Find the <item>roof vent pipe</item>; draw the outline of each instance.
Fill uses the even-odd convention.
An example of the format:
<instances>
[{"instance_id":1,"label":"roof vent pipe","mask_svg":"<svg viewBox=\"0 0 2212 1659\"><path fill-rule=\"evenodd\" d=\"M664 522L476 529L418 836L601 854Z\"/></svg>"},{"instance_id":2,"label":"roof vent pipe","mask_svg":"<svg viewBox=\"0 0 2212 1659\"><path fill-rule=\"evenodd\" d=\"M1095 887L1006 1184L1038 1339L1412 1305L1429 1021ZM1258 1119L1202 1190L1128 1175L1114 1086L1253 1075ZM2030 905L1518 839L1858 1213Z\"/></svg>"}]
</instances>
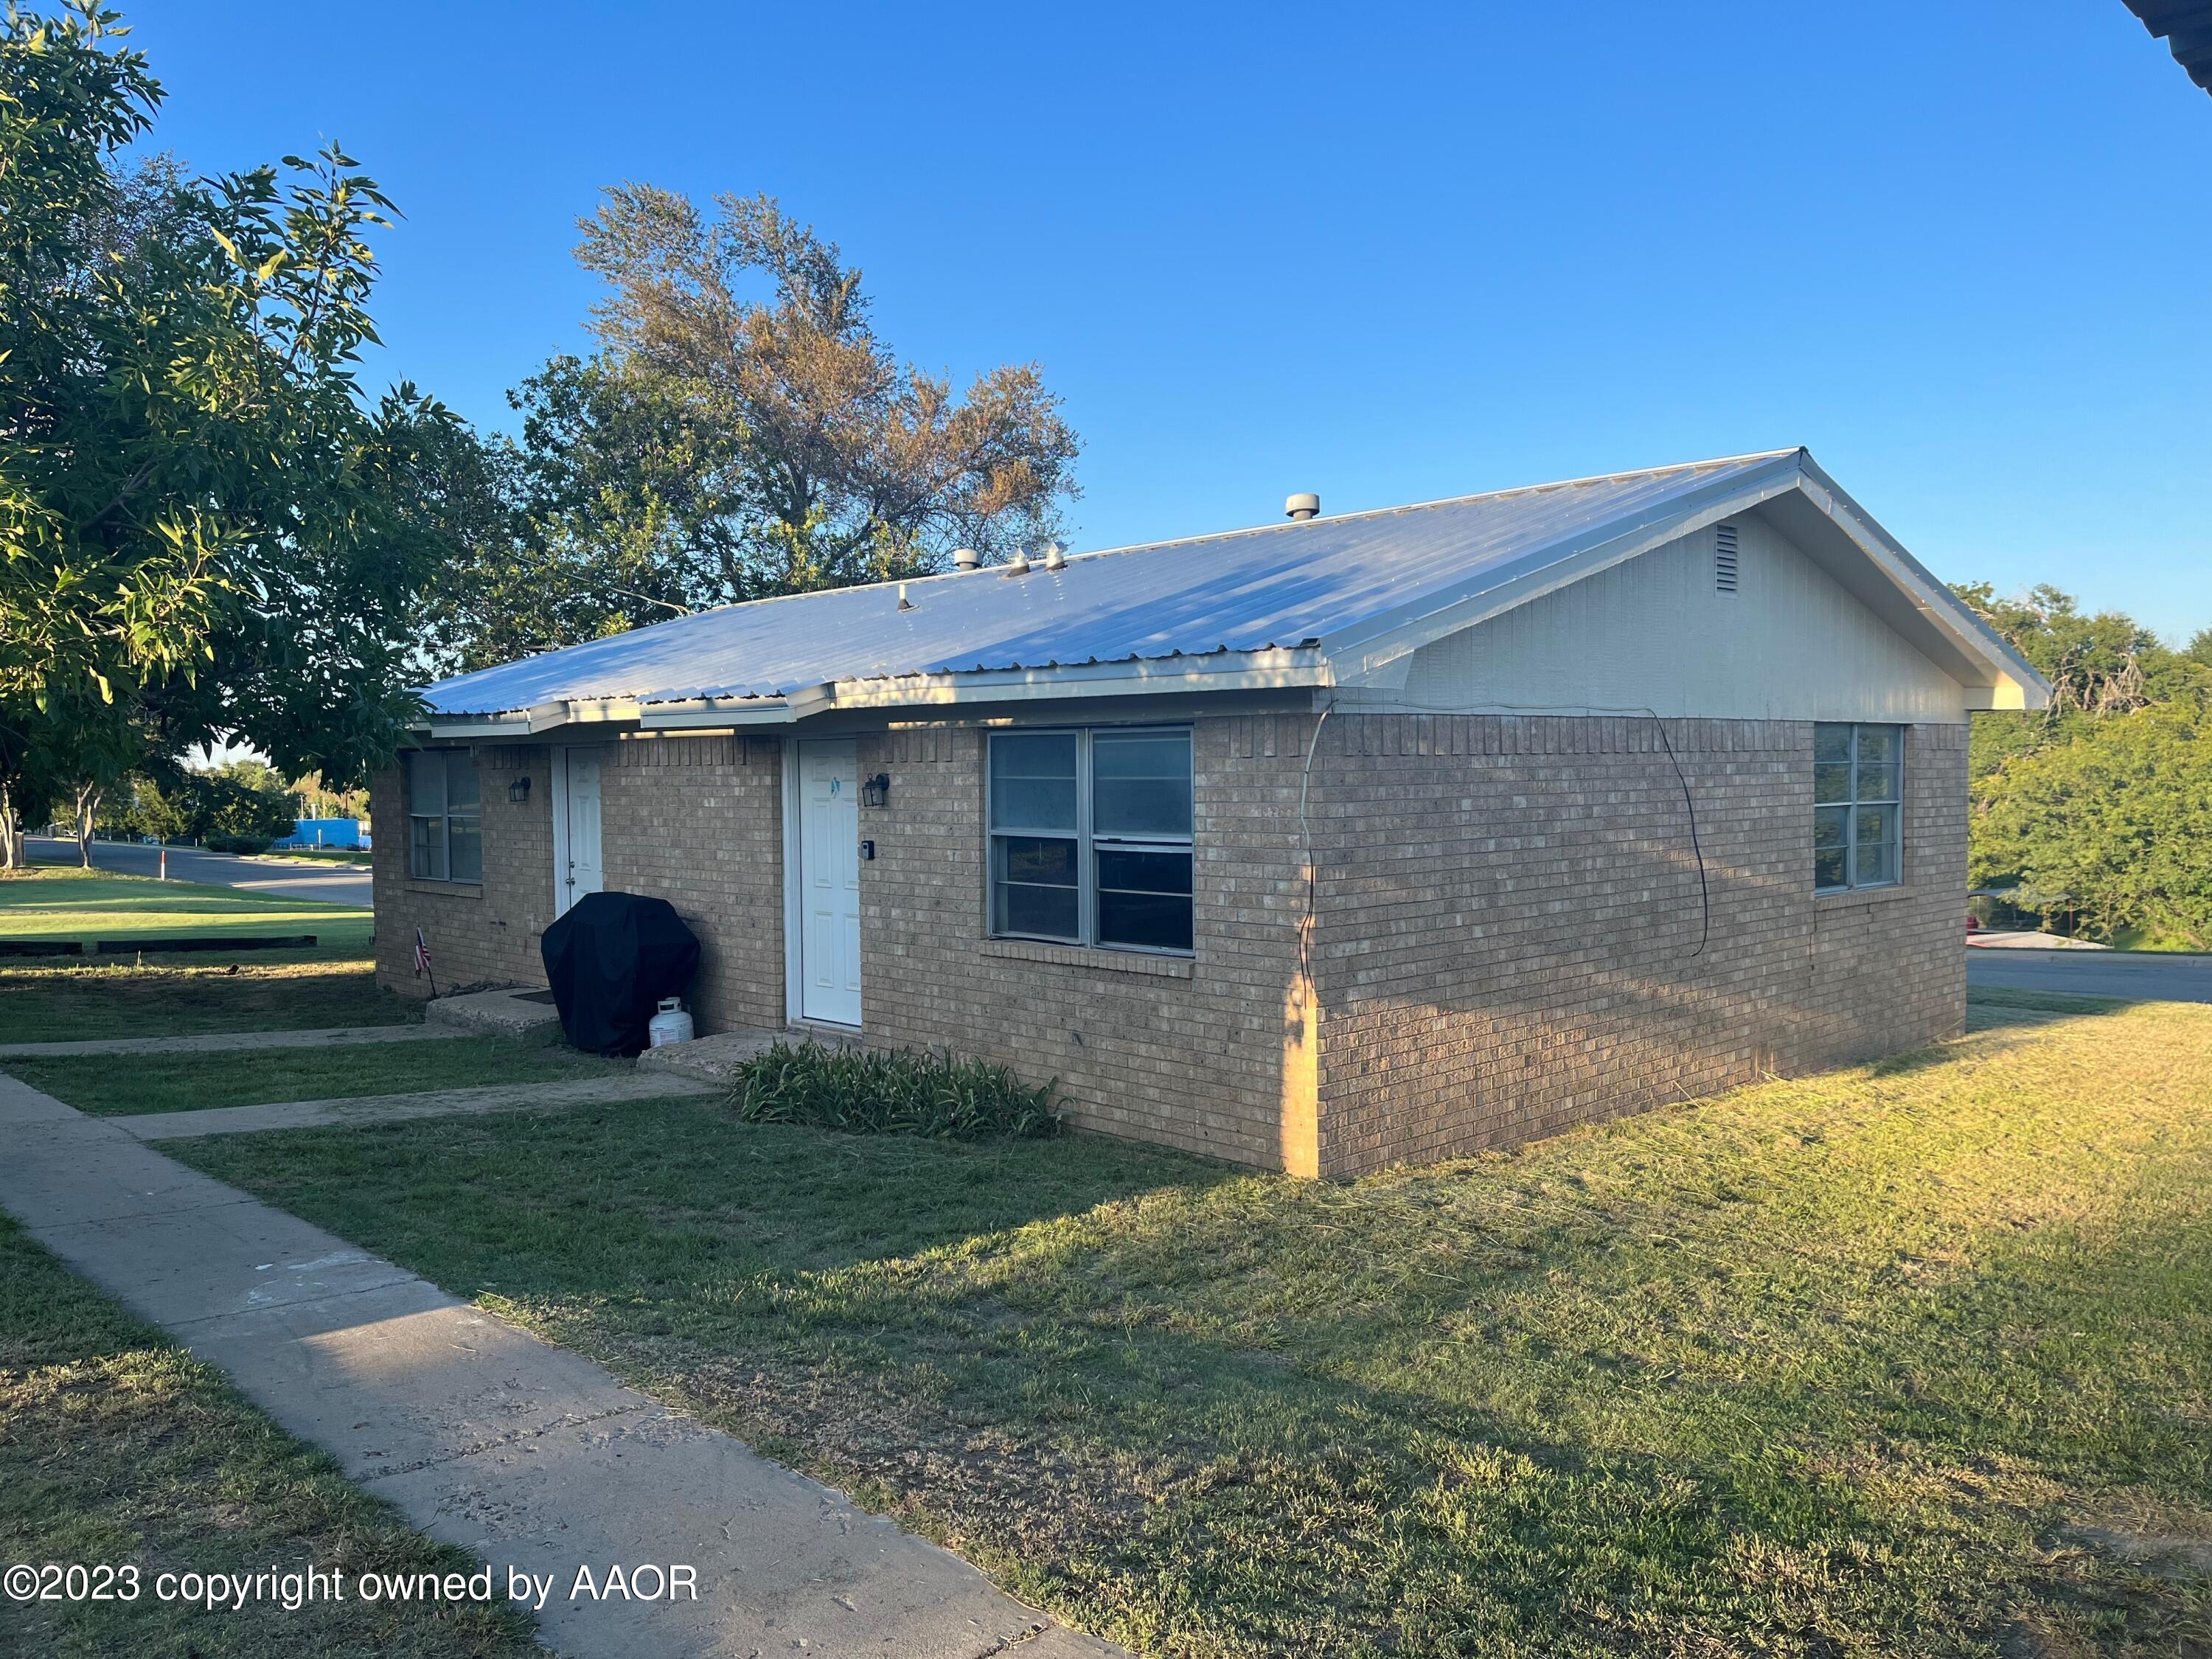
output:
<instances>
[{"instance_id":1,"label":"roof vent pipe","mask_svg":"<svg viewBox=\"0 0 2212 1659\"><path fill-rule=\"evenodd\" d=\"M1285 509L1287 517L1293 521L1305 521L1317 517L1320 512L1320 499L1317 494L1310 492L1291 494L1285 498Z\"/></svg>"},{"instance_id":2,"label":"roof vent pipe","mask_svg":"<svg viewBox=\"0 0 2212 1659\"><path fill-rule=\"evenodd\" d=\"M1013 557L1005 568L1005 574L1010 575L1026 574L1031 567L1027 550L1022 548L1017 550Z\"/></svg>"},{"instance_id":3,"label":"roof vent pipe","mask_svg":"<svg viewBox=\"0 0 2212 1659\"><path fill-rule=\"evenodd\" d=\"M1067 561L1064 545L1054 538L1043 543L1042 550L1044 568L1048 570L1057 571L1064 568Z\"/></svg>"},{"instance_id":4,"label":"roof vent pipe","mask_svg":"<svg viewBox=\"0 0 2212 1659\"><path fill-rule=\"evenodd\" d=\"M978 568L981 562L979 554L976 550L966 547L954 549L952 561L957 571L971 571Z\"/></svg>"}]
</instances>

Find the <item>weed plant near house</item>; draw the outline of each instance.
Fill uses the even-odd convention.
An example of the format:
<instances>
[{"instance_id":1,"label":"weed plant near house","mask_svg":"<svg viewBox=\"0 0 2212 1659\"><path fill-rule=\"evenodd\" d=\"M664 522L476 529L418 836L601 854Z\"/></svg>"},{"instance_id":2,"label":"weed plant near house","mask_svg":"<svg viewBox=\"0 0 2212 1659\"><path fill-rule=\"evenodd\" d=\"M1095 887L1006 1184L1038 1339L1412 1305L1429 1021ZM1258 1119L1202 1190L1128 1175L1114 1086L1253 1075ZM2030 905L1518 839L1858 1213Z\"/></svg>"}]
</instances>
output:
<instances>
[{"instance_id":1,"label":"weed plant near house","mask_svg":"<svg viewBox=\"0 0 2212 1659\"><path fill-rule=\"evenodd\" d=\"M933 1139L971 1139L990 1137L1046 1138L1059 1133L1060 1117L1053 1104L1054 1085L1030 1087L1007 1069L973 1059L955 1059L950 1053L860 1052L809 1042L795 1046L780 1042L739 1069L732 1103L746 1121L804 1125L851 1133L903 1134Z\"/></svg>"}]
</instances>

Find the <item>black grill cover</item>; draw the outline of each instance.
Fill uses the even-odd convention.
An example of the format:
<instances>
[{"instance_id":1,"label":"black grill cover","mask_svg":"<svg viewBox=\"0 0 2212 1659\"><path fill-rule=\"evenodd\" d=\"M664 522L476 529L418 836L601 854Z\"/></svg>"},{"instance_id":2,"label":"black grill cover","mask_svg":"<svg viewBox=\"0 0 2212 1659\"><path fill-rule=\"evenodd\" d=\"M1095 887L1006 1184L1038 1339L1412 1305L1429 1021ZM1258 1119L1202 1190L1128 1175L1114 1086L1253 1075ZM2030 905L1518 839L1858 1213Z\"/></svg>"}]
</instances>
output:
<instances>
[{"instance_id":1,"label":"black grill cover","mask_svg":"<svg viewBox=\"0 0 2212 1659\"><path fill-rule=\"evenodd\" d=\"M695 935L665 900L617 892L586 894L543 933L541 955L565 1036L578 1049L603 1054L635 1055L648 1046L649 1023L661 998L683 995L698 969L699 945Z\"/></svg>"}]
</instances>

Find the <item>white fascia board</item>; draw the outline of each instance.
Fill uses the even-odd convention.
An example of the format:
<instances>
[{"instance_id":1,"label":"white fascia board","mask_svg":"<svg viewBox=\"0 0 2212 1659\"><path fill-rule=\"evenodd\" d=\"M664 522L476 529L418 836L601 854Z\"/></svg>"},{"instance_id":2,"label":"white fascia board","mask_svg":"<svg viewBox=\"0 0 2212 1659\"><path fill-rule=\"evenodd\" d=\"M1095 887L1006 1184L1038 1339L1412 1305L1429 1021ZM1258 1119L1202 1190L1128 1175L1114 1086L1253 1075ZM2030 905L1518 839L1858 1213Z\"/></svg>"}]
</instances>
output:
<instances>
[{"instance_id":1,"label":"white fascia board","mask_svg":"<svg viewBox=\"0 0 2212 1659\"><path fill-rule=\"evenodd\" d=\"M999 670L837 682L834 704L840 711L1182 692L1259 690L1311 688L1333 684L1328 667L1311 648L1298 648L1033 669Z\"/></svg>"},{"instance_id":2,"label":"white fascia board","mask_svg":"<svg viewBox=\"0 0 2212 1659\"><path fill-rule=\"evenodd\" d=\"M1808 457L1803 465L1802 494L1850 538L1931 624L1970 659L1987 666L1993 683L1987 687L1967 687L1969 708L2040 710L2049 706L2051 687L2025 659L1893 538Z\"/></svg>"},{"instance_id":3,"label":"white fascia board","mask_svg":"<svg viewBox=\"0 0 2212 1659\"><path fill-rule=\"evenodd\" d=\"M526 714L447 716L433 714L427 720L412 724L409 730L437 739L527 736L532 729Z\"/></svg>"},{"instance_id":4,"label":"white fascia board","mask_svg":"<svg viewBox=\"0 0 2212 1659\"><path fill-rule=\"evenodd\" d=\"M639 717L639 704L632 698L597 698L557 701L535 706L529 710L530 732L536 735L576 725L636 722Z\"/></svg>"},{"instance_id":5,"label":"white fascia board","mask_svg":"<svg viewBox=\"0 0 2212 1659\"><path fill-rule=\"evenodd\" d=\"M741 726L787 726L806 714L820 712L830 703L828 687L822 686L775 697L702 698L642 705L639 717L641 730L672 731Z\"/></svg>"},{"instance_id":6,"label":"white fascia board","mask_svg":"<svg viewBox=\"0 0 2212 1659\"><path fill-rule=\"evenodd\" d=\"M1436 640L1544 596L1793 489L1802 484L1801 451L1779 454L1771 467L1669 502L1662 511L1625 525L1619 520L1536 550L1518 562L1533 567L1501 582L1491 573L1464 591L1446 589L1373 617L1320 640L1320 648L1340 684L1367 681L1400 658Z\"/></svg>"}]
</instances>

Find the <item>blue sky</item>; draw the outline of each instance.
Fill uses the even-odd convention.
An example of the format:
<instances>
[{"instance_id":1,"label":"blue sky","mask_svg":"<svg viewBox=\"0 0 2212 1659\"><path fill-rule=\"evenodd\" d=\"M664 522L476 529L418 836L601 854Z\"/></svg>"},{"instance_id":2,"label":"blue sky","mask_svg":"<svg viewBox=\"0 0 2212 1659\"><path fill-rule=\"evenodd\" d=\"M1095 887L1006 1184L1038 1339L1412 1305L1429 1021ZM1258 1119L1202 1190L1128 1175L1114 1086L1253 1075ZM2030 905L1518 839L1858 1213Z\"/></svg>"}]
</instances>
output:
<instances>
[{"instance_id":1,"label":"blue sky","mask_svg":"<svg viewBox=\"0 0 2212 1659\"><path fill-rule=\"evenodd\" d=\"M156 139L199 170L228 169L339 139L382 180L408 216L383 243L381 378L410 377L481 423L505 424L503 392L555 350L580 349L594 284L570 259L574 222L612 182L776 195L865 267L883 333L907 357L961 379L998 361L1037 360L1085 441L1074 546L1098 547L1271 520L1293 489L1341 511L1799 442L1946 579L2057 583L2180 638L2212 623L2212 105L2116 0L1762 4L1143 9L506 4L348 7L122 0L171 95Z\"/></svg>"}]
</instances>

